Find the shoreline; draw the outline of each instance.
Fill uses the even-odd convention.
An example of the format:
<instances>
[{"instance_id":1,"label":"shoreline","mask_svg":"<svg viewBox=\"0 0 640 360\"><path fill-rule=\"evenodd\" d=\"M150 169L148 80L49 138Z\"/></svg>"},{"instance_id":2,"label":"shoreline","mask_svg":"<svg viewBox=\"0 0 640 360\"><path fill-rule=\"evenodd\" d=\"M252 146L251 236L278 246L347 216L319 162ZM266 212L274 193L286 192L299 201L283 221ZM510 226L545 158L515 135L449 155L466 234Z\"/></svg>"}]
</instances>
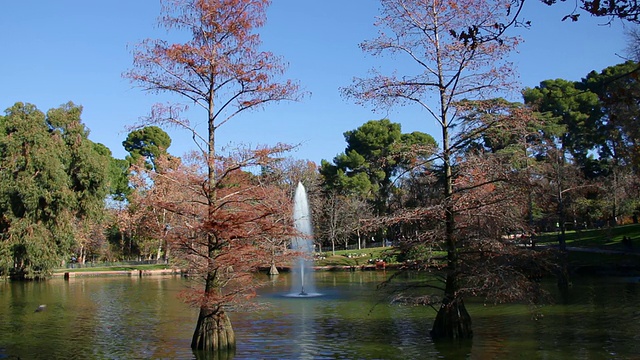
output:
<instances>
[{"instance_id":1,"label":"shoreline","mask_svg":"<svg viewBox=\"0 0 640 360\"><path fill-rule=\"evenodd\" d=\"M157 269L153 270L111 270L89 271L58 271L53 273L51 277L56 278L62 277L66 279L68 278L81 277L116 276L127 276L134 277L170 275L176 275L188 277L189 275L187 271L180 269ZM318 266L314 267L314 271L377 271L389 269L395 269L399 266L393 266L396 264L386 264L382 267L371 264L370 265L348 266ZM277 266L279 272L287 273L291 271L291 266ZM261 267L258 272L268 273L270 267Z\"/></svg>"},{"instance_id":2,"label":"shoreline","mask_svg":"<svg viewBox=\"0 0 640 360\"><path fill-rule=\"evenodd\" d=\"M145 276L172 275L183 275L183 271L179 269L159 269L155 270L112 270L90 271L68 271L54 272L51 277L53 278L62 277L66 279L74 277L113 276L134 276L141 277Z\"/></svg>"},{"instance_id":3,"label":"shoreline","mask_svg":"<svg viewBox=\"0 0 640 360\"><path fill-rule=\"evenodd\" d=\"M147 270L141 269L124 270L72 271L67 271L59 269L52 274L50 278L58 278L62 277L66 279L78 277L121 276L135 277L152 276L165 276L169 275L186 277L190 276L188 270L173 268L165 269L151 269ZM599 265L598 264L582 265L573 265L569 264L570 273L580 276L588 275L591 276L640 276L640 263L635 263L631 264ZM350 265L337 265L313 266L314 271L326 272L384 271L389 270L398 270L404 268L406 264L390 263L380 263L376 264ZM288 273L292 271L292 267L287 265L276 267L279 273ZM590 249L586 250L570 248L569 251L578 252L582 251L586 252L605 253L601 249ZM270 267L264 266L258 269L257 273L269 274ZM631 253L625 252L615 252L617 254L634 255L638 256L640 253L636 252ZM612 250L606 253L614 253Z\"/></svg>"}]
</instances>

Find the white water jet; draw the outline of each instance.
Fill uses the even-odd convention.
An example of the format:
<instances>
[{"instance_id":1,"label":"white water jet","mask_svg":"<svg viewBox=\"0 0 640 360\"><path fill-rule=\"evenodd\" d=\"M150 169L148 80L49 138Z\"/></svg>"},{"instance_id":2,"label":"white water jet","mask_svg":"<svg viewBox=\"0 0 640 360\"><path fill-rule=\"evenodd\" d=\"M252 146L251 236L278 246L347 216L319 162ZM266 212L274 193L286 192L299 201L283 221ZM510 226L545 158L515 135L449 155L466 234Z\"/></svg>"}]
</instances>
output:
<instances>
[{"instance_id":1,"label":"white water jet","mask_svg":"<svg viewBox=\"0 0 640 360\"><path fill-rule=\"evenodd\" d=\"M313 270L313 233L309 206L305 188L302 183L298 183L294 198L294 207L293 214L294 226L301 236L292 239L291 248L299 254L292 269L292 282L291 293L286 296L302 297L319 296L315 289L315 284Z\"/></svg>"}]
</instances>

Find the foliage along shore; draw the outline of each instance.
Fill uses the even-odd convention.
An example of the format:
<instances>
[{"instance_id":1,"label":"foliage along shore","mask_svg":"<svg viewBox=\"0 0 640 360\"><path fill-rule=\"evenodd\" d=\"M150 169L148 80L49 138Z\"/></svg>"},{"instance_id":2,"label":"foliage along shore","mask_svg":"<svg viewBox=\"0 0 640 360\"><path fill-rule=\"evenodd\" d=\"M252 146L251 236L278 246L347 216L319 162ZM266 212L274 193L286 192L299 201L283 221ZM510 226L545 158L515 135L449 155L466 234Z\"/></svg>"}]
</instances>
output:
<instances>
[{"instance_id":1,"label":"foliage along shore","mask_svg":"<svg viewBox=\"0 0 640 360\"><path fill-rule=\"evenodd\" d=\"M569 256L569 269L571 273L579 275L599 275L640 276L640 223L616 227L582 231L574 231L566 233ZM403 268L407 263L397 260L393 247L379 247L367 249L337 251L333 254L322 253L317 254L314 268L318 271L354 271L395 270ZM68 273L70 277L109 276L186 275L184 270L166 265L138 265L136 266L113 266L66 269L58 269L53 272L53 277L60 277ZM536 246L556 246L556 234L548 233L537 237ZM290 266L280 263L276 268L281 272L290 271ZM269 266L260 267L260 272L268 273ZM444 253L433 251L432 256L437 257Z\"/></svg>"}]
</instances>

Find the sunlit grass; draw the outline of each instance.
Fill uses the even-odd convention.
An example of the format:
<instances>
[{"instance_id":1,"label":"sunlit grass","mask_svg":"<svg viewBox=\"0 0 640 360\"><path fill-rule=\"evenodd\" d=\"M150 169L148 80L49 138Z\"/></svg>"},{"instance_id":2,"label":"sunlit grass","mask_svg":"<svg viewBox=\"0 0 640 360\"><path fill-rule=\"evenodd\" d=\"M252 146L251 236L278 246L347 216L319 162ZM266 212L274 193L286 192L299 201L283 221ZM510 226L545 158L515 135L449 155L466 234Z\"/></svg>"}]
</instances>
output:
<instances>
[{"instance_id":1,"label":"sunlit grass","mask_svg":"<svg viewBox=\"0 0 640 360\"><path fill-rule=\"evenodd\" d=\"M597 247L601 249L620 250L630 249L628 245L623 244L623 239L625 236L631 238L631 248L640 248L640 224L632 224L598 229L565 231L565 239L568 246L583 247ZM543 233L537 237L537 243L544 244L558 244L558 232Z\"/></svg>"},{"instance_id":2,"label":"sunlit grass","mask_svg":"<svg viewBox=\"0 0 640 360\"><path fill-rule=\"evenodd\" d=\"M315 266L357 266L366 265L377 259L383 259L388 258L393 249L389 247L380 247L375 248L352 250L340 250L335 252L335 256L331 251L322 253L316 255Z\"/></svg>"}]
</instances>

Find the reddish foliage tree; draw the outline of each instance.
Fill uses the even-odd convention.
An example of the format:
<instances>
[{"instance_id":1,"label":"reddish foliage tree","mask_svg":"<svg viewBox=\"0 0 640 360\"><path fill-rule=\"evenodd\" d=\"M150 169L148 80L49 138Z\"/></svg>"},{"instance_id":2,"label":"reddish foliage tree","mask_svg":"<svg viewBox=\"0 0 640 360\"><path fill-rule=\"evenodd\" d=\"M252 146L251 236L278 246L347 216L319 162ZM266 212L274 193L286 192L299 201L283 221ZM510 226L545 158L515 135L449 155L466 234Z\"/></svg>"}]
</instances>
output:
<instances>
[{"instance_id":1,"label":"reddish foliage tree","mask_svg":"<svg viewBox=\"0 0 640 360\"><path fill-rule=\"evenodd\" d=\"M171 44L161 40L148 40L139 45L134 55L134 68L124 75L148 91L173 93L187 98L207 112L207 133L201 136L189 120L180 117L181 105L155 106L148 121L153 123L174 125L192 132L200 153L195 159L201 162L197 170L191 173L203 175L199 186L204 213L201 218L204 237L200 243L204 248L193 249L193 254L208 260L202 266L193 269L204 274L204 289L196 302L201 307L192 343L194 349L207 351L230 349L236 347L231 326L219 296L230 283L220 278L228 271L218 266L228 259L246 259L241 253L250 247L237 247L235 255L221 255L221 244L228 240L213 229L228 226L238 226L245 221L241 211L226 212L231 204L238 206L249 201L235 198L258 191L254 186L250 190L226 193L225 186L233 174L247 164L258 165L272 154L286 149L278 145L275 149L257 149L249 158L255 161L238 161L219 158L216 153L216 129L245 110L254 109L271 102L296 99L300 96L297 85L290 81L278 82L276 78L284 72L285 67L279 58L269 52L259 51L260 39L255 30L263 25L266 19L265 12L270 0L164 0L160 24L168 29L186 30L191 38L187 43ZM272 217L263 216L252 221L268 220ZM234 265L236 275L241 264ZM264 224L255 229L263 229Z\"/></svg>"},{"instance_id":2,"label":"reddish foliage tree","mask_svg":"<svg viewBox=\"0 0 640 360\"><path fill-rule=\"evenodd\" d=\"M254 297L256 288L265 283L254 275L259 268L269 265L272 239L290 239L295 233L291 212L291 201L287 192L277 186L264 182L262 177L242 170L246 167L267 166L278 160L271 156L289 147L239 151L231 157L218 157L217 168L216 197L215 202L209 203L206 167L202 167L203 159L197 154L187 157L177 166L165 166L162 158L159 163L166 169L162 173L152 172L139 166L132 180L136 190L131 197L131 206L137 208L140 217L158 218L158 214L165 213L163 227L157 227L155 220L147 221L147 232L166 239L175 263L187 271L193 283L189 290L183 293L183 297L189 304L209 311L207 317L199 318L198 328L203 328L202 332L195 332L193 341L199 343L204 342L207 348L222 349L235 345L235 337L227 312L232 310L253 308L253 304L247 301Z\"/></svg>"},{"instance_id":3,"label":"reddish foliage tree","mask_svg":"<svg viewBox=\"0 0 640 360\"><path fill-rule=\"evenodd\" d=\"M166 238L167 224L171 224L173 215L165 209L153 205L160 199L166 199L172 196L171 189L163 185L164 176L156 180L156 175L160 175L174 171L181 165L181 159L165 154L154 160L154 167L150 167L143 156L129 168L131 175L130 182L134 190L128 197L128 205L115 211L117 222L122 238L122 243L124 247L125 235L129 242L129 247L133 247L134 241L141 255L150 260L155 256L158 260L161 256L168 260L170 251Z\"/></svg>"},{"instance_id":4,"label":"reddish foliage tree","mask_svg":"<svg viewBox=\"0 0 640 360\"><path fill-rule=\"evenodd\" d=\"M438 312L432 331L433 338L467 338L472 336L471 319L464 305L464 296L480 293L492 286L482 286L482 281L473 272L483 273L476 265L492 258L496 269L518 269L500 265L498 259L506 260L518 252L516 246L507 246L500 236L524 219L522 190L527 183L512 160L499 153L471 152L468 145L492 129L502 127L507 133L522 129L526 118L516 111L488 102L476 102L471 106L465 99L487 99L498 91L507 91L513 84L513 67L504 57L519 43L517 38L506 36L505 31L514 20L510 11L512 2L508 0L435 1L431 0L382 0L382 14L377 24L381 29L378 37L361 45L364 50L376 55L389 53L408 58L415 66L405 68L416 71L412 74L386 74L375 73L373 77L355 80L353 85L345 90L346 95L385 106L411 104L419 106L439 124L441 129L440 152L435 160L439 168L425 176L424 183L437 185L440 190L438 201L428 200L426 205L416 207L385 220L392 222L417 222L421 233L406 245L440 245L446 252L446 278ZM530 282L505 282L498 292L505 299ZM493 276L491 281L499 280L502 276ZM473 113L484 116L469 116Z\"/></svg>"},{"instance_id":5,"label":"reddish foliage tree","mask_svg":"<svg viewBox=\"0 0 640 360\"><path fill-rule=\"evenodd\" d=\"M464 299L470 296L484 296L489 302L530 301L536 303L545 297L536 279L554 270L550 251L533 250L528 241L531 231L527 219L530 211L531 195L536 178L527 156L530 146L527 125L532 117L528 110L502 101L459 102L459 127L465 130L452 140L458 149L455 153L450 196L432 194L427 200L385 219L386 223L413 227L422 231L400 243L401 250L416 256L424 247L447 250L447 257L443 263L429 254L423 257L412 258L412 268L431 269L435 266L446 273L444 287L437 283L439 279L429 281L425 286L440 291L444 294L429 294L410 300L433 306L439 306L432 332L433 338L456 338L472 336L471 319L464 306ZM437 170L424 174L422 182L443 192L442 172ZM448 219L454 223L453 231L448 235ZM452 317L449 307L456 308L457 317Z\"/></svg>"}]
</instances>

